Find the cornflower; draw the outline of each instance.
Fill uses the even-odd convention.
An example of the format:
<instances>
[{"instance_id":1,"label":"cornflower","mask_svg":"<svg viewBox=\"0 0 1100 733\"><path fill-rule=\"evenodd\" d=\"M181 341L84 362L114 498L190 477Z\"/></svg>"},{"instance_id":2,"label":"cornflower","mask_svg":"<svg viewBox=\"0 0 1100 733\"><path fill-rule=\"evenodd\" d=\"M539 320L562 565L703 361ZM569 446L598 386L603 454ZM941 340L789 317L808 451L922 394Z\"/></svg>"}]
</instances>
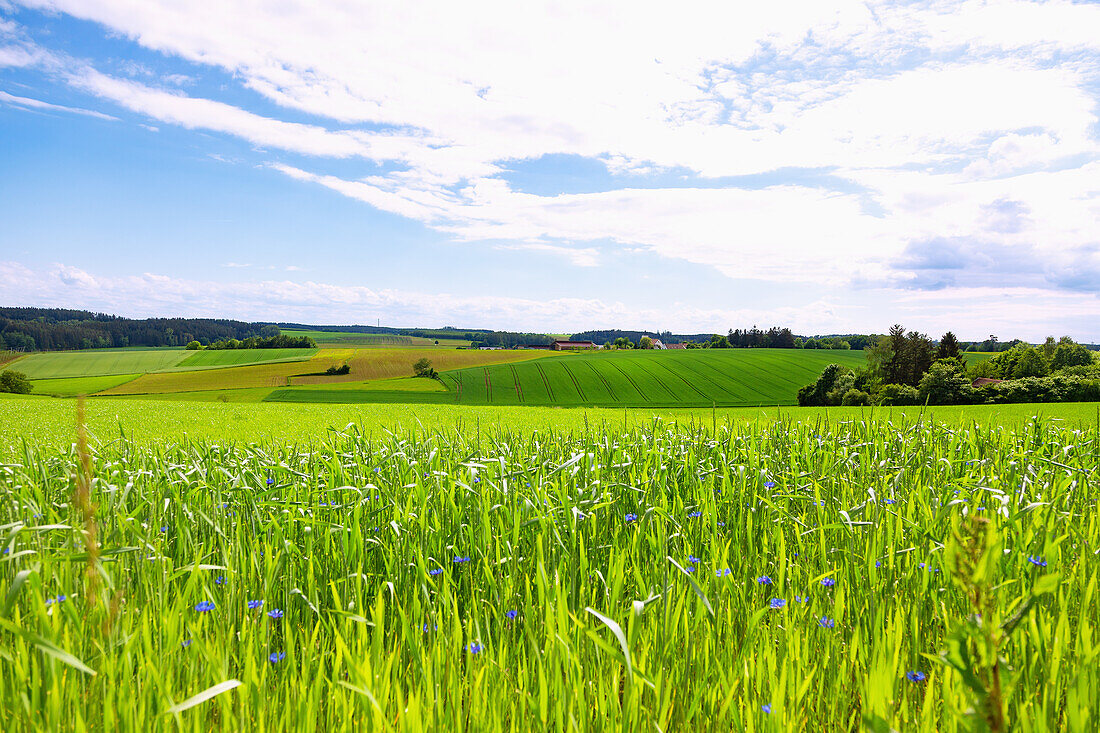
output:
<instances>
[{"instance_id":1,"label":"cornflower","mask_svg":"<svg viewBox=\"0 0 1100 733\"><path fill-rule=\"evenodd\" d=\"M276 619L283 618L284 614L282 610L277 608L270 610L267 614L269 618Z\"/></svg>"},{"instance_id":2,"label":"cornflower","mask_svg":"<svg viewBox=\"0 0 1100 733\"><path fill-rule=\"evenodd\" d=\"M772 579L768 576L764 575L757 578L758 584L767 585L772 585Z\"/></svg>"},{"instance_id":3,"label":"cornflower","mask_svg":"<svg viewBox=\"0 0 1100 733\"><path fill-rule=\"evenodd\" d=\"M926 678L926 674L920 671L912 670L907 672L906 677L909 681L916 683L923 682Z\"/></svg>"},{"instance_id":4,"label":"cornflower","mask_svg":"<svg viewBox=\"0 0 1100 733\"><path fill-rule=\"evenodd\" d=\"M212 610L216 607L215 603L211 601L203 601L195 605L194 609L200 613L204 613L208 612Z\"/></svg>"},{"instance_id":5,"label":"cornflower","mask_svg":"<svg viewBox=\"0 0 1100 733\"><path fill-rule=\"evenodd\" d=\"M254 600L249 600L247 603L247 608L251 610L255 610L261 608L265 602L259 598Z\"/></svg>"},{"instance_id":6,"label":"cornflower","mask_svg":"<svg viewBox=\"0 0 1100 733\"><path fill-rule=\"evenodd\" d=\"M285 652L273 652L268 656L268 660L271 664L275 664L283 660L286 656Z\"/></svg>"},{"instance_id":7,"label":"cornflower","mask_svg":"<svg viewBox=\"0 0 1100 733\"><path fill-rule=\"evenodd\" d=\"M775 609L780 609L784 607L787 603L786 599L778 598L772 598L769 603L770 608Z\"/></svg>"},{"instance_id":8,"label":"cornflower","mask_svg":"<svg viewBox=\"0 0 1100 733\"><path fill-rule=\"evenodd\" d=\"M835 628L835 620L822 616L818 621L819 626L826 628L831 629Z\"/></svg>"}]
</instances>

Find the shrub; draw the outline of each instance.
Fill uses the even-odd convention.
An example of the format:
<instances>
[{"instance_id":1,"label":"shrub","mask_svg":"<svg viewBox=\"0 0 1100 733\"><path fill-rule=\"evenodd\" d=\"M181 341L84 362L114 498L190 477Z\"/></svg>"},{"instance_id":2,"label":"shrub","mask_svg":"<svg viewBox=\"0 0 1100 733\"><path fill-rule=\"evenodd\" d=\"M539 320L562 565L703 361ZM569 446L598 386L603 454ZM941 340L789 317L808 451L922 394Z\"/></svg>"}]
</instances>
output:
<instances>
[{"instance_id":1,"label":"shrub","mask_svg":"<svg viewBox=\"0 0 1100 733\"><path fill-rule=\"evenodd\" d=\"M837 364L828 364L816 381L800 389L798 393L798 401L800 406L824 406L828 405L829 394L834 388L838 379L844 372L844 368ZM850 384L845 391L851 386Z\"/></svg>"},{"instance_id":2,"label":"shrub","mask_svg":"<svg viewBox=\"0 0 1100 733\"><path fill-rule=\"evenodd\" d=\"M894 384L884 384L874 397L877 404L885 406L906 406L919 404L919 394L917 389L908 385Z\"/></svg>"},{"instance_id":3,"label":"shrub","mask_svg":"<svg viewBox=\"0 0 1100 733\"><path fill-rule=\"evenodd\" d=\"M188 342L186 346L186 350L201 350L202 348L200 342L196 340L191 340L193 341Z\"/></svg>"},{"instance_id":4,"label":"shrub","mask_svg":"<svg viewBox=\"0 0 1100 733\"><path fill-rule=\"evenodd\" d=\"M0 374L0 392L5 392L19 394L27 394L31 392L33 387L24 373L12 370L6 370Z\"/></svg>"},{"instance_id":5,"label":"shrub","mask_svg":"<svg viewBox=\"0 0 1100 733\"><path fill-rule=\"evenodd\" d=\"M853 388L844 393L841 404L845 406L866 406L871 404L871 395L864 391Z\"/></svg>"},{"instance_id":6,"label":"shrub","mask_svg":"<svg viewBox=\"0 0 1100 733\"><path fill-rule=\"evenodd\" d=\"M346 375L350 373L350 367L348 363L344 363L343 365L338 367L335 365L330 366L325 373L327 375Z\"/></svg>"}]
</instances>

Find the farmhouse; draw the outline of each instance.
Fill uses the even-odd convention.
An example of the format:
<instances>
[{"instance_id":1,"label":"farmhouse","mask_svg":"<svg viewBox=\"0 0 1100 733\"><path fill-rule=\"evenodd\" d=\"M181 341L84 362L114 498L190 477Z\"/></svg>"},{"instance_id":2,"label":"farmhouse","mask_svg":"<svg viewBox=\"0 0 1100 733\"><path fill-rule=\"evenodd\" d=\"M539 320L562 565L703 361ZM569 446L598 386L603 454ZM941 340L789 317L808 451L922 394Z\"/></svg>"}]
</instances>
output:
<instances>
[{"instance_id":1,"label":"farmhouse","mask_svg":"<svg viewBox=\"0 0 1100 733\"><path fill-rule=\"evenodd\" d=\"M593 341L579 341L555 340L552 345L552 350L572 350L595 349L599 348Z\"/></svg>"},{"instance_id":2,"label":"farmhouse","mask_svg":"<svg viewBox=\"0 0 1100 733\"><path fill-rule=\"evenodd\" d=\"M671 344L661 346L662 348L669 349L678 349L676 350L686 349L686 345L683 343L669 343Z\"/></svg>"},{"instance_id":3,"label":"farmhouse","mask_svg":"<svg viewBox=\"0 0 1100 733\"><path fill-rule=\"evenodd\" d=\"M665 349L667 348L665 344L654 336L651 340L653 349Z\"/></svg>"}]
</instances>

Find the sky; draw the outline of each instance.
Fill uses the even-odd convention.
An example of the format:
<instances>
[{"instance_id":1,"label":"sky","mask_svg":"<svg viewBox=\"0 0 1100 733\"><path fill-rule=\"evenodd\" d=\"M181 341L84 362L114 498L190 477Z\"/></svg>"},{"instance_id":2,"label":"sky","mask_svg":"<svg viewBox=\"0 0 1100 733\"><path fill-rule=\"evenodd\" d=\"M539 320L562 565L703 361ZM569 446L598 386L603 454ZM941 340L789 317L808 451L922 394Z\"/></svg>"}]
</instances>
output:
<instances>
[{"instance_id":1,"label":"sky","mask_svg":"<svg viewBox=\"0 0 1100 733\"><path fill-rule=\"evenodd\" d=\"M804 334L886 332L894 322L936 336L949 329L964 339L1070 337L1100 342L1100 2L998 2L538 3L354 2L339 0L0 0L0 304L84 308L130 316L198 316L329 324L477 327L559 333L612 328L698 333L777 324Z\"/></svg>"}]
</instances>

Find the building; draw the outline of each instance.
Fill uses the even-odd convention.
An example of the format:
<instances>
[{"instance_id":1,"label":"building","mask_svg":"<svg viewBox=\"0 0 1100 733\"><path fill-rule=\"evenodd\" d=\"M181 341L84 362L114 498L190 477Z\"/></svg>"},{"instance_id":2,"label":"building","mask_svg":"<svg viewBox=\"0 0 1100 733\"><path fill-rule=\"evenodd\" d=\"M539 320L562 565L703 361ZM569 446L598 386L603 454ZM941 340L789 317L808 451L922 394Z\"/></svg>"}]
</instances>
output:
<instances>
[{"instance_id":1,"label":"building","mask_svg":"<svg viewBox=\"0 0 1100 733\"><path fill-rule=\"evenodd\" d=\"M651 337L652 345L652 349L666 349L666 345L656 337Z\"/></svg>"},{"instance_id":2,"label":"building","mask_svg":"<svg viewBox=\"0 0 1100 733\"><path fill-rule=\"evenodd\" d=\"M972 385L974 388L978 388L993 384L998 384L1006 380L990 378L985 378L983 377L975 379Z\"/></svg>"},{"instance_id":3,"label":"building","mask_svg":"<svg viewBox=\"0 0 1100 733\"><path fill-rule=\"evenodd\" d=\"M579 341L555 340L552 345L552 350L573 350L596 349L601 348L592 341Z\"/></svg>"},{"instance_id":4,"label":"building","mask_svg":"<svg viewBox=\"0 0 1100 733\"><path fill-rule=\"evenodd\" d=\"M683 343L671 343L667 345L663 345L662 349L663 348L668 349L675 349L679 350L686 349L686 345Z\"/></svg>"}]
</instances>

